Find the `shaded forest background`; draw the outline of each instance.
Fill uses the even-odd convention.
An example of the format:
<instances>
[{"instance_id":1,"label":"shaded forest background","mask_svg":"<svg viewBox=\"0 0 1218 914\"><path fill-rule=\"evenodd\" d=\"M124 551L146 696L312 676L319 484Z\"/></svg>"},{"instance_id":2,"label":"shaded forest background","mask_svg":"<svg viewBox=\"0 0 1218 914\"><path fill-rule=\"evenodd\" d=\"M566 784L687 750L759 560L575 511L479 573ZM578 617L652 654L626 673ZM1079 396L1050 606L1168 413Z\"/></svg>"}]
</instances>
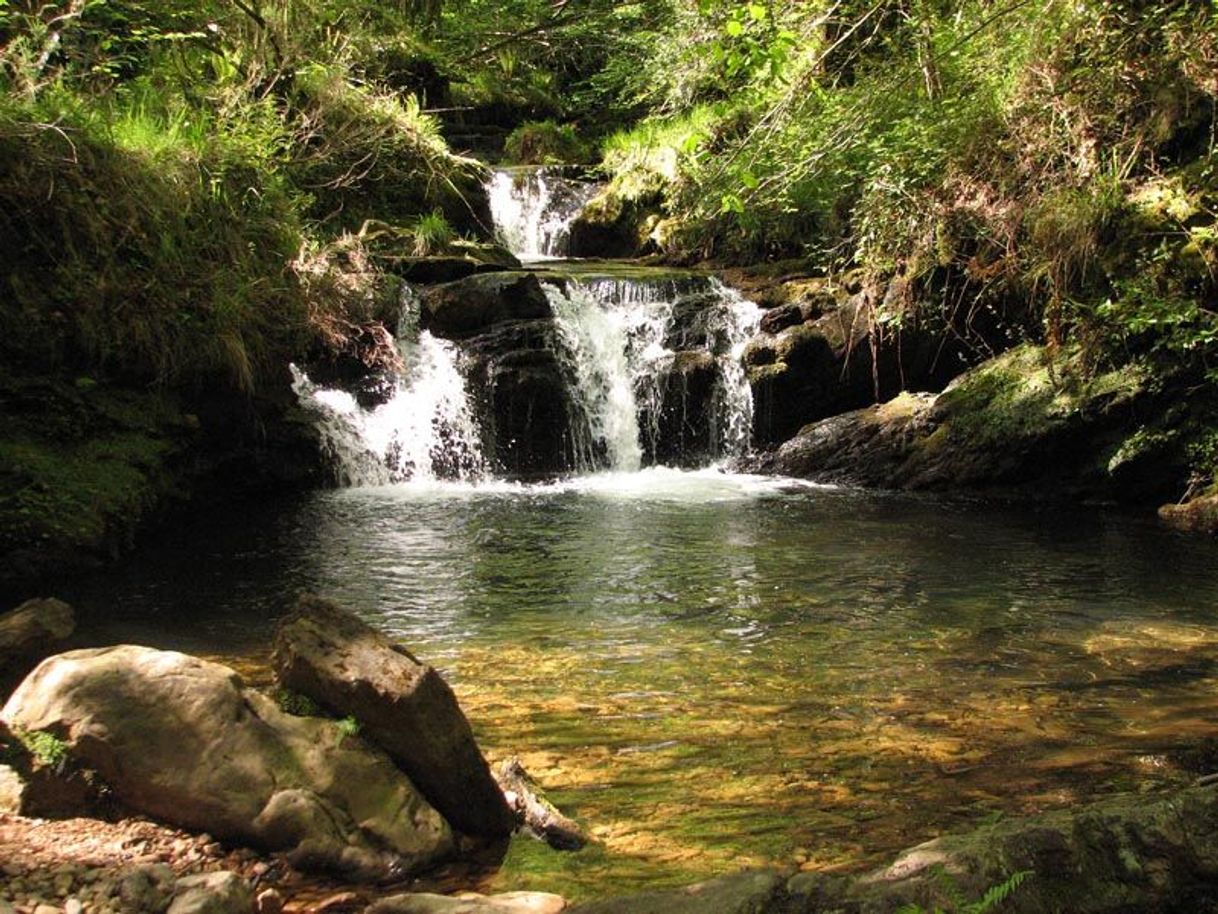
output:
<instances>
[{"instance_id":1,"label":"shaded forest background","mask_svg":"<svg viewBox=\"0 0 1218 914\"><path fill-rule=\"evenodd\" d=\"M876 289L866 317L879 338L926 322L982 359L1024 341L1043 344L1080 377L1135 360L1182 389L1211 390L1218 376L1218 186L1214 108L1218 92L1218 22L1212 2L847 0L802 2L543 0L398 0L75 0L44 4L0 0L0 384L13 424L0 452L6 478L24 482L17 511L45 516L37 487L70 488L85 464L69 470L39 442L49 434L91 448L99 425L130 430L132 403L80 406L94 388L246 397L286 388L285 363L319 348L367 354L386 295L385 252L427 253L490 237L481 188L488 160L592 164L610 183L592 209L626 230L636 250L672 261L746 264L776 276L798 272ZM1204 416L1186 429L1194 492L1213 485L1218 435ZM128 464L163 440L116 443Z\"/></svg>"}]
</instances>

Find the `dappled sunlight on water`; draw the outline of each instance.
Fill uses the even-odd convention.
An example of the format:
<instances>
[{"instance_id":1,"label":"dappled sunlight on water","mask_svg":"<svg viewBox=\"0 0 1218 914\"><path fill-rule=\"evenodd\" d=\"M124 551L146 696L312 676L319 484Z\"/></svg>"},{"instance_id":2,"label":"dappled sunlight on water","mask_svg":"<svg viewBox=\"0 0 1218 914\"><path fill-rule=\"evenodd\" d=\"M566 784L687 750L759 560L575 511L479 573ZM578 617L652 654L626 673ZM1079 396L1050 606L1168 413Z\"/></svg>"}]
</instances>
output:
<instances>
[{"instance_id":1,"label":"dappled sunlight on water","mask_svg":"<svg viewBox=\"0 0 1218 914\"><path fill-rule=\"evenodd\" d=\"M118 638L246 658L248 677L264 676L270 631L297 591L310 588L344 602L446 672L492 759L518 754L559 805L583 821L600 843L576 855L560 855L528 840L514 842L502 867L471 879L484 888L553 890L572 895L674 883L764 862L831 870L868 866L911 844L1003 815L1067 805L1119 790L1152 790L1196 775L1180 763L1181 751L1212 735L1218 718L1215 543L1184 539L1120 516L931 502L705 472L654 471L623 480L609 475L543 486L405 487L331 492L255 515L241 531L201 518L75 597L94 612L93 638Z\"/></svg>"}]
</instances>

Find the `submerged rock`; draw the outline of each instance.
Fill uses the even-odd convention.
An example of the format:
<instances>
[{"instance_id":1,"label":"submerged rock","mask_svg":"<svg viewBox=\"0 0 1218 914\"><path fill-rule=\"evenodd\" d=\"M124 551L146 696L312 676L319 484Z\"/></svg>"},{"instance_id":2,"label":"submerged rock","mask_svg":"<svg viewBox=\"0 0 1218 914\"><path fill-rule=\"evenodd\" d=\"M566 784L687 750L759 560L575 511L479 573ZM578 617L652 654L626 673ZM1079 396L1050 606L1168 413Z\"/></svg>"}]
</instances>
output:
<instances>
[{"instance_id":1,"label":"submerged rock","mask_svg":"<svg viewBox=\"0 0 1218 914\"><path fill-rule=\"evenodd\" d=\"M852 914L888 914L900 910L961 910L1001 886L1006 897L1000 910L1023 914L1051 914L1065 910L1081 914L1123 914L1134 911L1187 912L1212 909L1218 877L1218 789L1202 786L1155 797L1130 794L1084 807L990 825L967 834L940 838L904 852L891 865L861 876L808 872L791 876L778 872L745 872L682 889L631 895L577 905L569 910L583 914L807 914L833 911Z\"/></svg>"},{"instance_id":2,"label":"submerged rock","mask_svg":"<svg viewBox=\"0 0 1218 914\"><path fill-rule=\"evenodd\" d=\"M583 903L571 908L572 914L713 914L755 914L805 909L785 907L784 878L777 872L751 871L715 879L674 890L644 893Z\"/></svg>"},{"instance_id":3,"label":"submerged rock","mask_svg":"<svg viewBox=\"0 0 1218 914\"><path fill-rule=\"evenodd\" d=\"M335 603L306 595L277 631L273 660L277 677L284 687L306 695L340 716L353 715L367 738L385 750L409 777L428 800L456 828L470 835L499 838L509 835L516 825L516 818L495 781L453 693L439 673Z\"/></svg>"},{"instance_id":4,"label":"submerged rock","mask_svg":"<svg viewBox=\"0 0 1218 914\"><path fill-rule=\"evenodd\" d=\"M71 636L75 629L75 616L71 606L56 598L28 600L16 608L0 616L0 697L5 697L38 662L56 651L59 644Z\"/></svg>"},{"instance_id":5,"label":"submerged rock","mask_svg":"<svg viewBox=\"0 0 1218 914\"><path fill-rule=\"evenodd\" d=\"M72 759L95 770L125 806L161 821L272 851L285 851L297 867L334 870L356 879L395 878L434 863L453 851L453 836L446 822L383 753L346 734L331 720L290 716L267 697L245 688L239 676L227 667L177 653L130 645L70 652L45 660L19 687L0 714L9 726L50 733L63 742Z\"/></svg>"},{"instance_id":6,"label":"submerged rock","mask_svg":"<svg viewBox=\"0 0 1218 914\"><path fill-rule=\"evenodd\" d=\"M471 893L463 893L453 897L424 893L401 894L383 898L367 908L365 914L560 914L566 907L566 902L561 896L536 892L512 892L488 896Z\"/></svg>"}]
</instances>

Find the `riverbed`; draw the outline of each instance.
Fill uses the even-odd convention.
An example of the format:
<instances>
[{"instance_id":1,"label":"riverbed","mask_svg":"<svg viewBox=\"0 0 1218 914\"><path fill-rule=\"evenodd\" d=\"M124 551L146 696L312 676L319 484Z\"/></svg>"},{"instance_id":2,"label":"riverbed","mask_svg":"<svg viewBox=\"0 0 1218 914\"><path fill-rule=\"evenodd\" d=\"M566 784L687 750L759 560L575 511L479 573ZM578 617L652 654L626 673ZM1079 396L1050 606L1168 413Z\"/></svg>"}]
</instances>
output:
<instances>
[{"instance_id":1,"label":"riverbed","mask_svg":"<svg viewBox=\"0 0 1218 914\"><path fill-rule=\"evenodd\" d=\"M526 838L515 841L502 865L465 877L480 890L543 889L577 897L676 884L758 863L850 871L875 864L908 845L1001 816L1066 806L1118 791L1147 791L1192 779L1209 761L1203 744L1218 720L1217 544L1170 534L1152 521L1098 508L1050 508L879 494L787 480L660 469L597 474L546 484L425 482L327 491L289 500L201 509L162 530L114 568L66 590L83 615L82 642L136 642L219 657L264 682L274 624L303 589L337 599L441 669L453 685L488 757L520 756L559 806L581 820L597 841L579 854L560 854Z\"/></svg>"}]
</instances>

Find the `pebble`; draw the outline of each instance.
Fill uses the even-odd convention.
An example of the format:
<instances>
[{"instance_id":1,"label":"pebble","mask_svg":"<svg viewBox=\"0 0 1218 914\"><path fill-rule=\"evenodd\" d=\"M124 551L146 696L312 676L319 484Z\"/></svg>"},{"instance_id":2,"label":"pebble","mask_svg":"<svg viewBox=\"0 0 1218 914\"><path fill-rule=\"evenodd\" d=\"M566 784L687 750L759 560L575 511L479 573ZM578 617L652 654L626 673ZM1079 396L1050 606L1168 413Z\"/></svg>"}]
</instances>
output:
<instances>
[{"instance_id":1,"label":"pebble","mask_svg":"<svg viewBox=\"0 0 1218 914\"><path fill-rule=\"evenodd\" d=\"M64 908L64 914L83 914L83 903L78 899L74 897L67 899Z\"/></svg>"},{"instance_id":2,"label":"pebble","mask_svg":"<svg viewBox=\"0 0 1218 914\"><path fill-rule=\"evenodd\" d=\"M284 907L284 898L276 889L265 889L257 894L255 907L258 914L282 914Z\"/></svg>"}]
</instances>

